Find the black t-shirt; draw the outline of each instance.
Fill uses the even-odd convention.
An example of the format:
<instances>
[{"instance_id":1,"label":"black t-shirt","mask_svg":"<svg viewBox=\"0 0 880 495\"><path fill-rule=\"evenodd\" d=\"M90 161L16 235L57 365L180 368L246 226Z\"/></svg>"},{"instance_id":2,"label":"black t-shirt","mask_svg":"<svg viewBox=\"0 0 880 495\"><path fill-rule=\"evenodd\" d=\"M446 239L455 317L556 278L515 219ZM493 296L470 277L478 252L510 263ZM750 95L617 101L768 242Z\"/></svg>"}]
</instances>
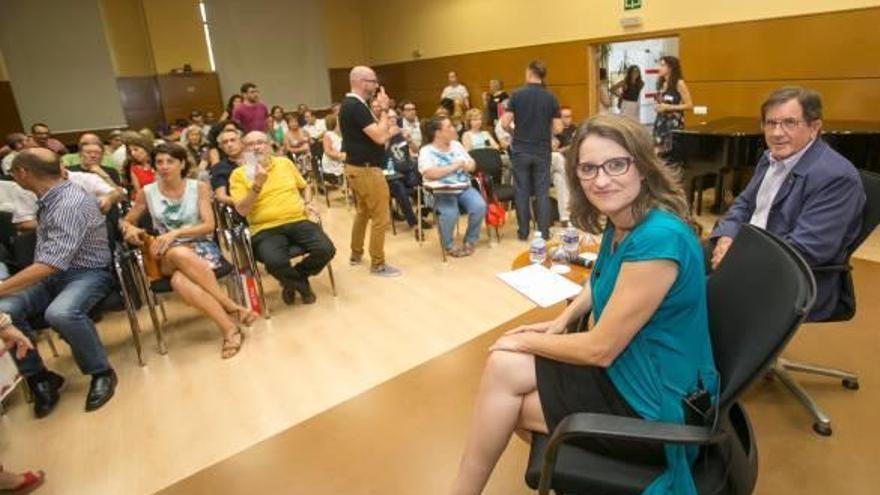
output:
<instances>
[{"instance_id":1,"label":"black t-shirt","mask_svg":"<svg viewBox=\"0 0 880 495\"><path fill-rule=\"evenodd\" d=\"M512 148L514 152L521 152L543 154L549 154L551 150L552 126L553 119L560 117L560 108L555 96L539 84L530 83L514 92L508 104L508 110L514 113L515 128L513 133Z\"/></svg>"},{"instance_id":2,"label":"black t-shirt","mask_svg":"<svg viewBox=\"0 0 880 495\"><path fill-rule=\"evenodd\" d=\"M228 185L231 174L237 167L237 165L230 162L228 158L225 158L217 163L209 169L210 180L212 191L222 187L228 193Z\"/></svg>"},{"instance_id":3,"label":"black t-shirt","mask_svg":"<svg viewBox=\"0 0 880 495\"><path fill-rule=\"evenodd\" d=\"M504 102L504 101L509 99L509 94L503 91L499 93L494 95L490 95L489 100L487 107L488 119L488 123L493 126L494 126L498 118L498 106Z\"/></svg>"},{"instance_id":4,"label":"black t-shirt","mask_svg":"<svg viewBox=\"0 0 880 495\"><path fill-rule=\"evenodd\" d=\"M109 167L101 166L100 168L104 171L117 186L121 186L120 178L119 174L117 170ZM83 169L81 165L73 165L65 168L71 171L93 173L87 170Z\"/></svg>"},{"instance_id":5,"label":"black t-shirt","mask_svg":"<svg viewBox=\"0 0 880 495\"><path fill-rule=\"evenodd\" d=\"M383 145L375 143L364 131L366 127L376 122L376 119L366 104L357 98L349 95L344 98L341 104L339 119L340 128L342 136L342 149L346 154L346 163L354 165L383 167L385 150Z\"/></svg>"}]
</instances>

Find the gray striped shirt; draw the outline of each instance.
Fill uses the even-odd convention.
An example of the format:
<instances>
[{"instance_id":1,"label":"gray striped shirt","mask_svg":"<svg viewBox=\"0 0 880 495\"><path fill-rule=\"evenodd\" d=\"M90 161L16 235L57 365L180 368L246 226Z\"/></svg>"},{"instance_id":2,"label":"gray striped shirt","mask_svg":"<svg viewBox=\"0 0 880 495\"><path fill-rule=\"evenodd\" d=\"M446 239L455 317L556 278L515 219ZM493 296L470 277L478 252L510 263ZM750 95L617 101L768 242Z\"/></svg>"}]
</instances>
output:
<instances>
[{"instance_id":1,"label":"gray striped shirt","mask_svg":"<svg viewBox=\"0 0 880 495\"><path fill-rule=\"evenodd\" d=\"M104 268L110 266L111 258L108 242L105 217L101 214L96 199L75 183L65 180L50 189L38 201L38 214L37 241L34 261L51 266L59 270Z\"/></svg>"}]
</instances>

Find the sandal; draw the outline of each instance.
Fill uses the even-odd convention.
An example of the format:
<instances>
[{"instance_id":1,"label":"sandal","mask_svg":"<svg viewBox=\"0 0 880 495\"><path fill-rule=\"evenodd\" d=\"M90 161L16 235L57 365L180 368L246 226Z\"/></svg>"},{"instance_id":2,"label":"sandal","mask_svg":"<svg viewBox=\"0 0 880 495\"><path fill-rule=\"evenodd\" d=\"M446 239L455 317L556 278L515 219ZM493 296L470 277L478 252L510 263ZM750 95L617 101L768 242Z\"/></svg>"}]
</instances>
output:
<instances>
[{"instance_id":1,"label":"sandal","mask_svg":"<svg viewBox=\"0 0 880 495\"><path fill-rule=\"evenodd\" d=\"M464 243L462 248L465 253L466 253L465 256L469 256L473 254L475 251L475 246L472 244L468 243Z\"/></svg>"},{"instance_id":2,"label":"sandal","mask_svg":"<svg viewBox=\"0 0 880 495\"><path fill-rule=\"evenodd\" d=\"M45 480L45 473L42 471L28 471L21 474L23 481L17 486L13 488L2 490L0 492L21 495L30 493L42 485Z\"/></svg>"},{"instance_id":3,"label":"sandal","mask_svg":"<svg viewBox=\"0 0 880 495\"><path fill-rule=\"evenodd\" d=\"M245 339L244 333L237 329L230 337L224 338L221 350L221 355L222 359L230 359L239 353ZM240 337L236 344L232 339L236 336Z\"/></svg>"},{"instance_id":4,"label":"sandal","mask_svg":"<svg viewBox=\"0 0 880 495\"><path fill-rule=\"evenodd\" d=\"M227 310L227 312L230 316L234 316L238 324L248 327L252 325L259 317L259 314L245 307L241 306L231 310Z\"/></svg>"},{"instance_id":5,"label":"sandal","mask_svg":"<svg viewBox=\"0 0 880 495\"><path fill-rule=\"evenodd\" d=\"M469 253L467 253L466 249L462 247L454 247L454 248L447 250L447 255L453 257L457 258L464 257L469 255Z\"/></svg>"}]
</instances>

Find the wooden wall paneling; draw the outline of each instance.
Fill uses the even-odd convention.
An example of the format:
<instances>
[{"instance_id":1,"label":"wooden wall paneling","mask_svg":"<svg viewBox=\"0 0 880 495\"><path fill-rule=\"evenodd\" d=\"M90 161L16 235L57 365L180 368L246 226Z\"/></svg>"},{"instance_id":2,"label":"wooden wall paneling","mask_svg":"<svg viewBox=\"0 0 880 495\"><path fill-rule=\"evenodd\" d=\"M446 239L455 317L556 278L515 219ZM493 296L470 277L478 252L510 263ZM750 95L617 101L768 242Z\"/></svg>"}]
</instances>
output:
<instances>
[{"instance_id":1,"label":"wooden wall paneling","mask_svg":"<svg viewBox=\"0 0 880 495\"><path fill-rule=\"evenodd\" d=\"M141 76L139 77L123 77L117 78L117 85L120 95L123 111L130 129L140 129L145 127L154 128L160 123L166 121L161 102L159 85L156 76Z\"/></svg>"},{"instance_id":2,"label":"wooden wall paneling","mask_svg":"<svg viewBox=\"0 0 880 495\"><path fill-rule=\"evenodd\" d=\"M22 124L13 93L11 85L9 81L0 81L0 138L4 139L7 134L22 131Z\"/></svg>"},{"instance_id":3,"label":"wooden wall paneling","mask_svg":"<svg viewBox=\"0 0 880 495\"><path fill-rule=\"evenodd\" d=\"M160 90L162 107L167 123L180 118L188 119L190 113L194 108L203 112L214 111L216 115L221 115L224 104L221 94L219 80L216 73L193 73L189 74L164 74L157 76Z\"/></svg>"},{"instance_id":4,"label":"wooden wall paneling","mask_svg":"<svg viewBox=\"0 0 880 495\"><path fill-rule=\"evenodd\" d=\"M345 94L350 90L349 81L349 76L350 68L329 68L329 73L331 96L332 101L337 102L341 101Z\"/></svg>"}]
</instances>

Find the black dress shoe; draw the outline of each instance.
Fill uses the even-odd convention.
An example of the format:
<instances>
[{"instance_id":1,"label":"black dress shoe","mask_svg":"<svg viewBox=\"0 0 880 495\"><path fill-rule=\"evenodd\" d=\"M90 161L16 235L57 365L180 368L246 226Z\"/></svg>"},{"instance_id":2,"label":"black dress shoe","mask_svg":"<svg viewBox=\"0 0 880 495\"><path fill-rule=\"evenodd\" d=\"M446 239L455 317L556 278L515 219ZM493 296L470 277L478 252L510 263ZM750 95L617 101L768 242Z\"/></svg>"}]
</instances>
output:
<instances>
[{"instance_id":1,"label":"black dress shoe","mask_svg":"<svg viewBox=\"0 0 880 495\"><path fill-rule=\"evenodd\" d=\"M113 397L117 383L117 377L114 370L110 369L109 371L93 375L86 401L85 410L88 412L94 411L100 408L105 404Z\"/></svg>"},{"instance_id":2,"label":"black dress shoe","mask_svg":"<svg viewBox=\"0 0 880 495\"><path fill-rule=\"evenodd\" d=\"M292 287L284 287L282 291L282 298L283 302L287 305L293 305L295 301L296 289Z\"/></svg>"},{"instance_id":3,"label":"black dress shoe","mask_svg":"<svg viewBox=\"0 0 880 495\"><path fill-rule=\"evenodd\" d=\"M27 378L28 385L33 396L33 404L35 417L39 419L45 417L53 411L60 398L60 392L65 384L65 380L62 376L50 371L44 371L43 373Z\"/></svg>"},{"instance_id":4,"label":"black dress shoe","mask_svg":"<svg viewBox=\"0 0 880 495\"><path fill-rule=\"evenodd\" d=\"M303 280L298 284L296 288L300 295L302 300L303 304L314 304L316 301L316 296L312 290L308 280Z\"/></svg>"}]
</instances>

